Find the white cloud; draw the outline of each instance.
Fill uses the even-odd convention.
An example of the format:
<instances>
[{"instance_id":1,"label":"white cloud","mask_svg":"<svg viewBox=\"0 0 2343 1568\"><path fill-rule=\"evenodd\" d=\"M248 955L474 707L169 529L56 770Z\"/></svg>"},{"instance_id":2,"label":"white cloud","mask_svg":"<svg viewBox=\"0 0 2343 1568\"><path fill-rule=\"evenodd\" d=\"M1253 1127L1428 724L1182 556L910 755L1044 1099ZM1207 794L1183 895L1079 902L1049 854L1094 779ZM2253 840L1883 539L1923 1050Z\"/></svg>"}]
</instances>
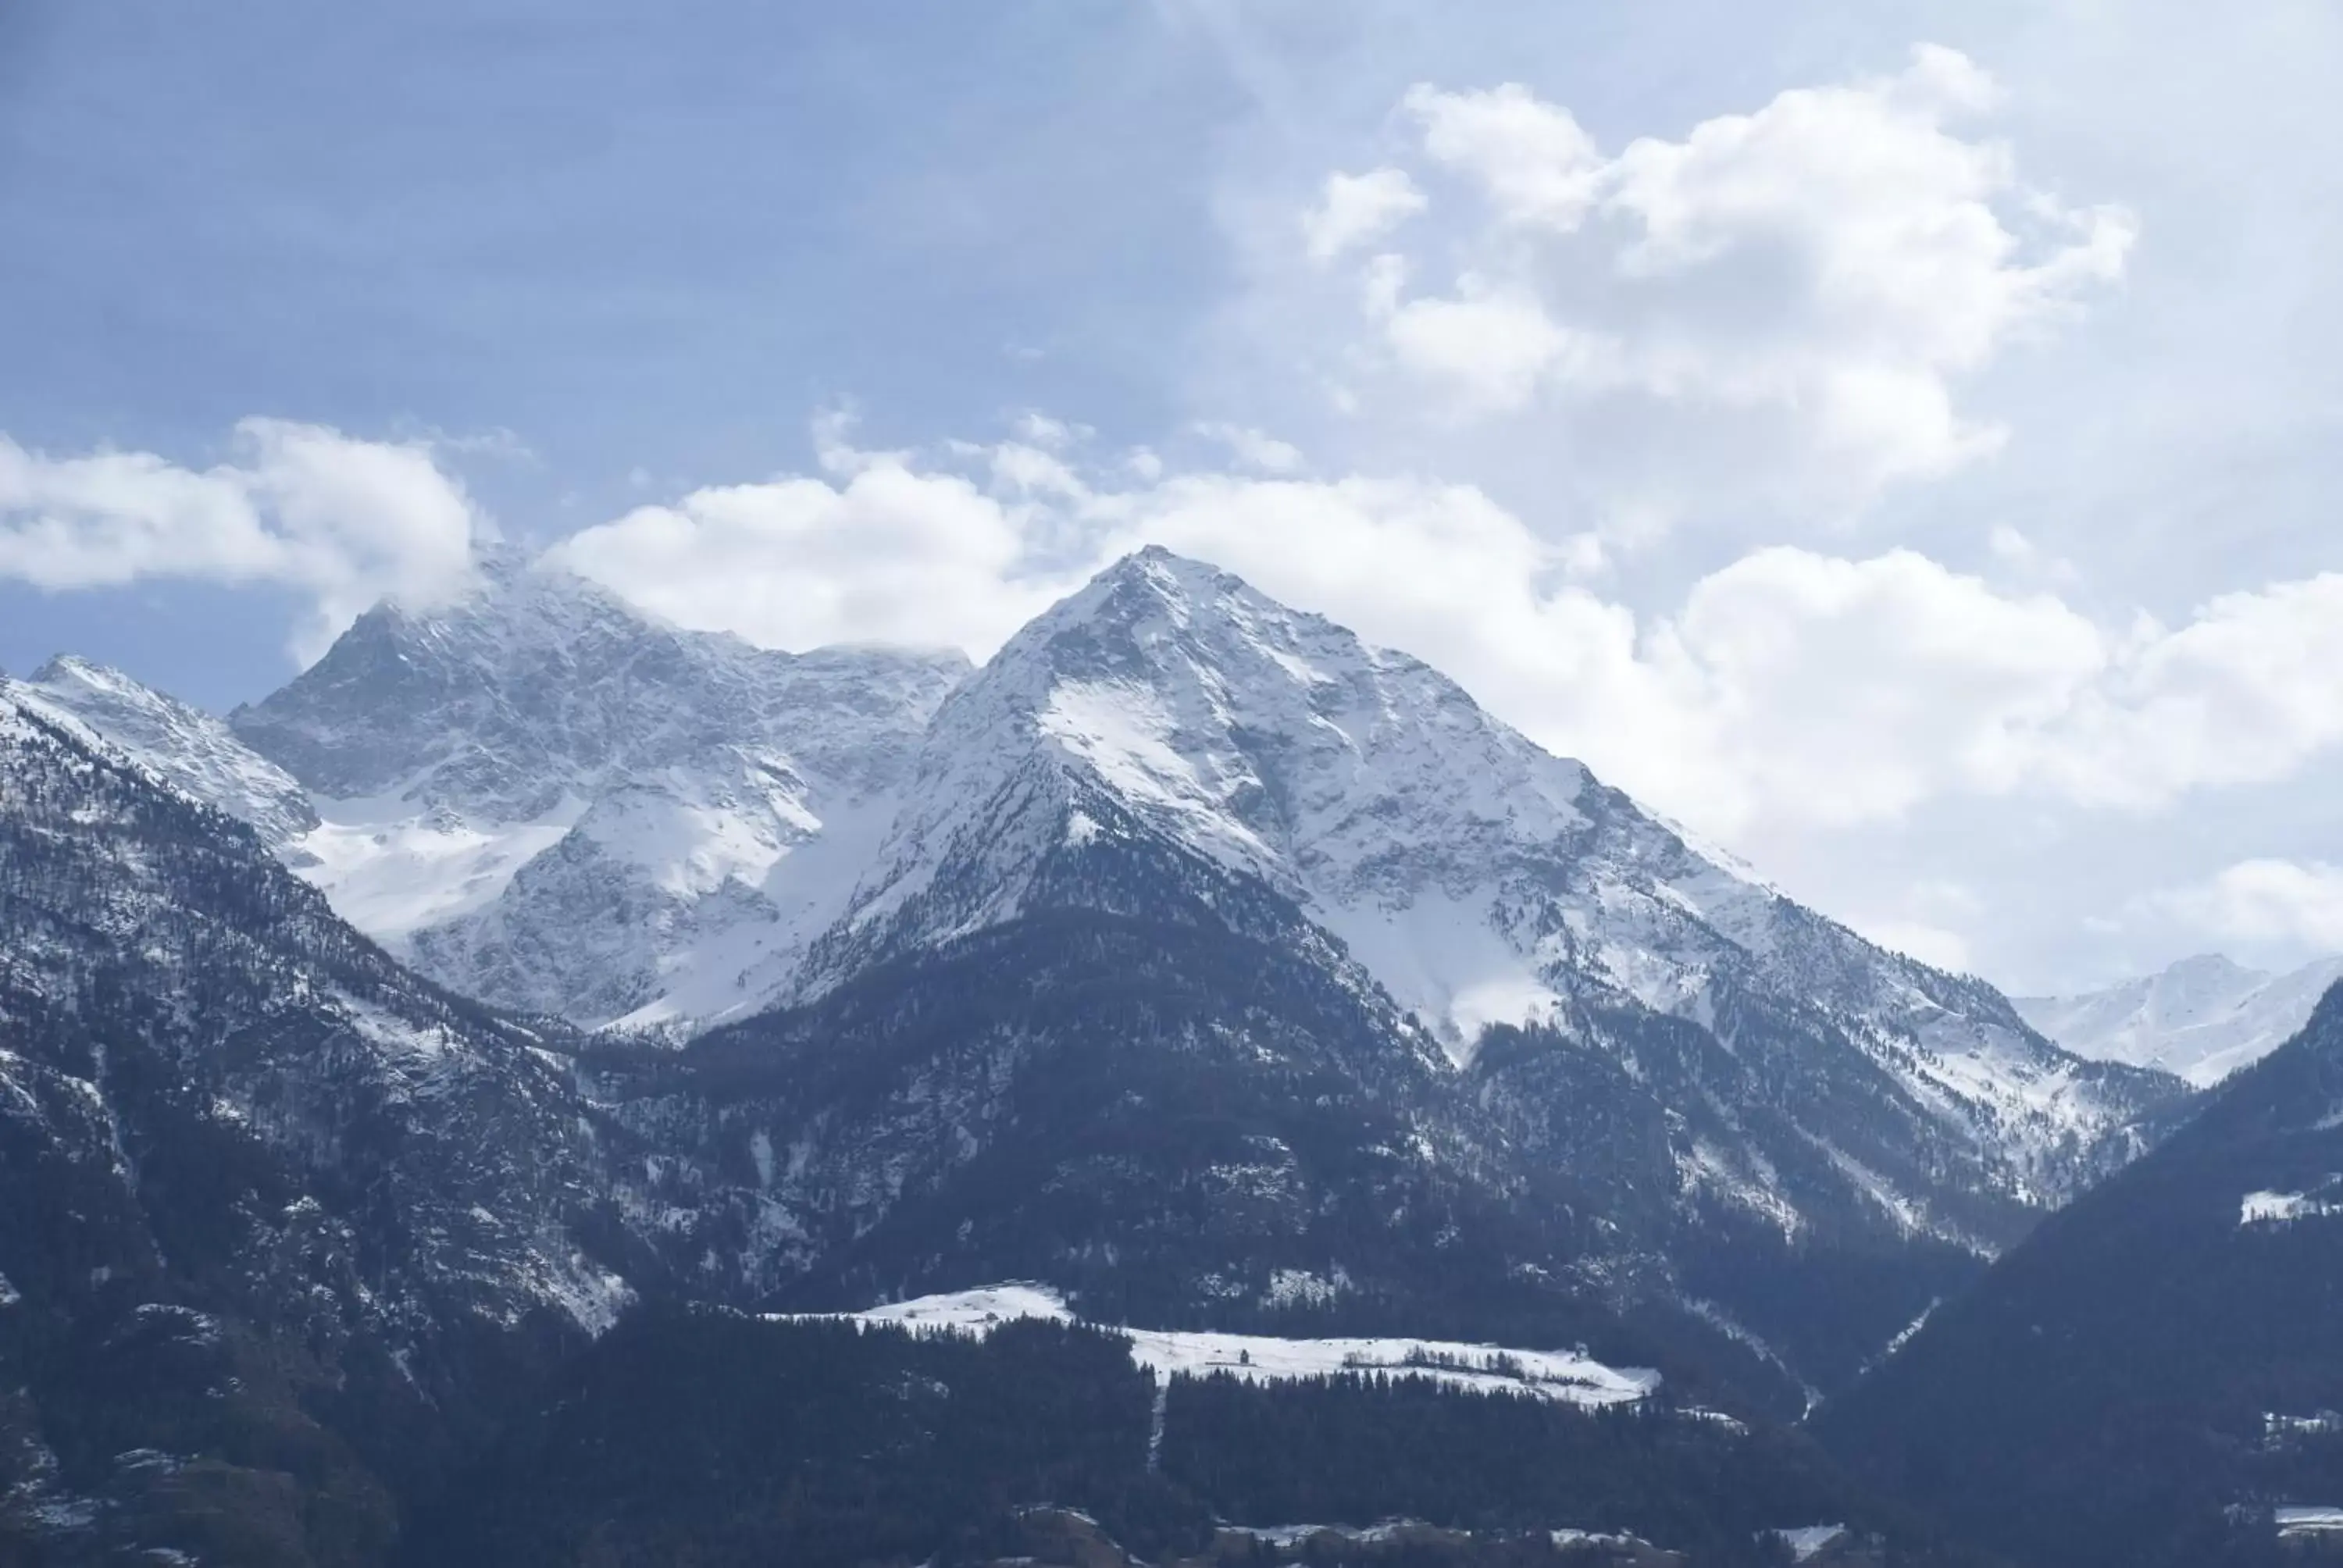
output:
<instances>
[{"instance_id":1,"label":"white cloud","mask_svg":"<svg viewBox=\"0 0 2343 1568\"><path fill-rule=\"evenodd\" d=\"M1245 467L1272 474L1287 474L1301 468L1304 459L1299 448L1254 428L1223 422L1201 422L1192 427L1197 434L1224 446L1238 464Z\"/></svg>"},{"instance_id":2,"label":"white cloud","mask_svg":"<svg viewBox=\"0 0 2343 1568\"><path fill-rule=\"evenodd\" d=\"M1385 167L1355 176L1338 172L1326 176L1319 203L1302 215L1301 224L1306 252L1315 263L1327 264L1354 247L1377 240L1426 206L1426 199L1405 170Z\"/></svg>"},{"instance_id":3,"label":"white cloud","mask_svg":"<svg viewBox=\"0 0 2343 1568\"><path fill-rule=\"evenodd\" d=\"M1455 297L1425 297L1402 302L1393 289L1381 314L1393 355L1407 368L1442 381L1458 397L1463 413L1519 409L1532 398L1543 380L1558 367L1570 366L1581 378L1588 376L1604 350L1601 339L1568 329L1551 319L1535 296L1522 288L1493 285L1472 274L1460 278ZM1395 275L1387 267L1376 279L1378 285Z\"/></svg>"},{"instance_id":4,"label":"white cloud","mask_svg":"<svg viewBox=\"0 0 2343 1568\"><path fill-rule=\"evenodd\" d=\"M1565 230L1577 226L1594 205L1603 180L1604 160L1594 142L1567 109L1541 101L1523 85L1509 83L1483 92L1447 93L1423 83L1413 87L1403 99L1402 108L1422 126L1423 150L1435 160L1470 175L1480 184L1498 215L1509 223L1541 224Z\"/></svg>"},{"instance_id":5,"label":"white cloud","mask_svg":"<svg viewBox=\"0 0 2343 1568\"><path fill-rule=\"evenodd\" d=\"M1029 576L1028 554L1046 529L1048 516L1001 499L961 475L917 472L900 455L855 453L827 434L823 459L834 477L797 477L692 491L672 505L645 507L573 536L548 553L555 560L687 627L734 632L765 645L799 648L834 642L875 641L990 649L1075 580ZM1048 490L1069 471L1038 448L1010 447L996 454L996 470L1008 487Z\"/></svg>"},{"instance_id":6,"label":"white cloud","mask_svg":"<svg viewBox=\"0 0 2343 1568\"><path fill-rule=\"evenodd\" d=\"M487 526L458 480L439 467L427 444L365 441L322 426L255 417L236 427L237 461L196 471L147 453L106 451L65 458L32 452L0 436L0 574L53 591L112 587L158 578L288 587L311 597L313 611L294 639L297 655L311 658L369 604L385 596L427 607L459 590L470 577L473 546Z\"/></svg>"},{"instance_id":7,"label":"white cloud","mask_svg":"<svg viewBox=\"0 0 2343 1568\"><path fill-rule=\"evenodd\" d=\"M2155 805L2193 787L2249 783L2287 777L2310 757L2343 739L2343 576L2330 574L2214 598L2187 624L2172 631L2146 619L2120 643L2115 677L2088 694L2075 719L2079 742L2054 765L2058 782L2077 799L2122 805Z\"/></svg>"},{"instance_id":8,"label":"white cloud","mask_svg":"<svg viewBox=\"0 0 2343 1568\"><path fill-rule=\"evenodd\" d=\"M2156 895L2148 901L2157 911L2174 917L2218 940L2245 943L2288 943L2326 951L2343 951L2343 865L2261 858L2234 864L2199 886Z\"/></svg>"},{"instance_id":9,"label":"white cloud","mask_svg":"<svg viewBox=\"0 0 2343 1568\"><path fill-rule=\"evenodd\" d=\"M1751 467L1807 505L1844 513L1895 481L1939 477L1999 448L2006 432L1958 411L1957 385L2123 275L2136 225L2118 207L2074 207L2022 183L2006 145L1962 134L1959 122L1991 111L1999 94L1987 74L1956 51L1924 45L1898 75L1782 93L1758 111L1704 120L1680 140L1644 136L1606 157L1568 111L1516 85L1459 94L1420 84L1402 100L1428 163L1466 176L1489 223L1437 202L1414 249L1376 257L1363 275L1366 324L1403 377L1449 393L1463 416L1522 412L1566 422L1624 401L1664 427L1649 438L1676 469L1709 466L1721 487L1746 487ZM1704 427L1718 420L1749 423L1760 433L1735 444ZM1408 290L1407 279L1437 272L1454 280Z\"/></svg>"},{"instance_id":10,"label":"white cloud","mask_svg":"<svg viewBox=\"0 0 2343 1568\"><path fill-rule=\"evenodd\" d=\"M1851 822L1893 819L1928 797L1954 790L2006 794L2029 780L2039 747L2055 742L2058 719L2107 664L2105 638L2092 623L2051 597L2010 598L1908 550L1855 561L1783 547L1751 554L1695 583L1680 612L1652 634L1654 658L1674 674L1673 697L1700 717L1708 735L1706 761L1738 799L1715 803L1734 817L1791 812L1813 821Z\"/></svg>"},{"instance_id":11,"label":"white cloud","mask_svg":"<svg viewBox=\"0 0 2343 1568\"><path fill-rule=\"evenodd\" d=\"M2051 592L2010 590L1906 549L1855 558L1789 546L1747 552L1699 577L1655 612L1633 610L1593 586L1608 566L1600 543L1582 534L1549 538L1475 487L1409 477L1182 470L1118 451L1091 462L1016 440L925 456L856 448L845 421L828 417L816 430L820 472L699 490L586 529L554 548L554 558L675 620L792 648L857 640L959 645L980 656L1110 558L1150 541L1225 565L1275 595L1432 661L1545 746L1581 758L1644 801L1750 852L1774 833L1894 822L1934 800L1992 797L2152 811L2201 789L2285 779L2343 742L2343 573L2217 597L2176 625L2094 619ZM482 520L427 447L360 441L320 427L255 420L239 428L236 461L197 471L136 452L52 458L0 442L0 574L58 590L170 577L291 587L311 598L305 653L382 593L426 604L462 588ZM2186 906L2210 930L2318 932L2331 869L2256 862L2231 873ZM1960 912L1887 901L1874 928L1939 961L1956 958ZM1272 467L1285 460L1272 442L1254 456ZM1232 446L1269 439L1236 427Z\"/></svg>"}]
</instances>

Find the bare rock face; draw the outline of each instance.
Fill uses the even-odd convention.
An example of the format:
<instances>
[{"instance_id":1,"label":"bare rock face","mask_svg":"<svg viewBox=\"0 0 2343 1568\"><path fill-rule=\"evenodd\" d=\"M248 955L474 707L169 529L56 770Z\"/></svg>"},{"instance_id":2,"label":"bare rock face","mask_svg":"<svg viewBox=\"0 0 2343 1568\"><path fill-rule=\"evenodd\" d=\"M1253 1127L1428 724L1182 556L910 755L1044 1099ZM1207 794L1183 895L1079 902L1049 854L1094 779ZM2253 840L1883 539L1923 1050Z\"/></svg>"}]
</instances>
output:
<instances>
[{"instance_id":1,"label":"bare rock face","mask_svg":"<svg viewBox=\"0 0 2343 1568\"><path fill-rule=\"evenodd\" d=\"M654 623L583 579L509 561L492 561L471 599L426 617L385 605L362 617L317 665L269 699L230 716L236 737L301 781L324 821L302 844L311 875L351 920L451 987L505 1006L594 1025L697 1026L767 1004L806 941L841 910L872 840L892 816L897 782L934 707L968 669L960 654L840 648L796 656Z\"/></svg>"}]
</instances>

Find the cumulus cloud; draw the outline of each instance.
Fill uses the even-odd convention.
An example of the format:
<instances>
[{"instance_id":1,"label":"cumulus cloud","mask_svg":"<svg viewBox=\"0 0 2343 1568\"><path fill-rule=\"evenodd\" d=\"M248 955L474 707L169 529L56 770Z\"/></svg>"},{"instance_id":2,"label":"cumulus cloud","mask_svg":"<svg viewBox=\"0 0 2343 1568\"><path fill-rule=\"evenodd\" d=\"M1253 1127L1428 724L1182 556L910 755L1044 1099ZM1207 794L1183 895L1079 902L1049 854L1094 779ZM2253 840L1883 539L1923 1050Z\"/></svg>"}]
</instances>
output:
<instances>
[{"instance_id":1,"label":"cumulus cloud","mask_svg":"<svg viewBox=\"0 0 2343 1568\"><path fill-rule=\"evenodd\" d=\"M960 474L915 471L900 454L852 454L834 446L823 454L832 477L786 476L769 482L700 488L669 505L645 507L573 536L548 552L554 560L686 627L734 632L764 645L800 648L832 642L881 641L989 650L1077 579L1033 573L1028 553L1046 529L1050 515L1006 499ZM1049 492L1077 483L1059 460L1036 447L1011 444L990 453L995 478L1005 490Z\"/></svg>"},{"instance_id":2,"label":"cumulus cloud","mask_svg":"<svg viewBox=\"0 0 2343 1568\"><path fill-rule=\"evenodd\" d=\"M1387 167L1355 176L1338 172L1327 175L1318 203L1302 215L1301 226L1306 251L1312 260L1323 265L1361 245L1378 239L1426 206L1426 198L1405 170Z\"/></svg>"},{"instance_id":3,"label":"cumulus cloud","mask_svg":"<svg viewBox=\"0 0 2343 1568\"><path fill-rule=\"evenodd\" d=\"M1403 98L1403 109L1421 126L1423 151L1439 162L1469 174L1482 185L1498 216L1507 223L1544 225L1566 230L1576 226L1594 205L1603 183L1604 161L1595 143L1567 109L1541 101L1520 84L1506 84L1484 92L1450 93L1419 83Z\"/></svg>"},{"instance_id":4,"label":"cumulus cloud","mask_svg":"<svg viewBox=\"0 0 2343 1568\"><path fill-rule=\"evenodd\" d=\"M2288 943L2327 951L2343 951L2343 865L2258 858L2229 866L2201 885L2157 895L2147 901L2157 912L2174 917L2218 940L2247 943Z\"/></svg>"},{"instance_id":5,"label":"cumulus cloud","mask_svg":"<svg viewBox=\"0 0 2343 1568\"><path fill-rule=\"evenodd\" d=\"M833 474L699 491L585 531L556 550L564 562L677 620L789 648L864 639L958 643L980 658L1032 614L1114 557L1152 542L1228 567L1271 593L1440 666L1509 721L1660 809L1731 840L1772 826L1890 822L1936 798L2024 796L2144 810L2200 788L2280 778L2343 739L2343 578L2314 579L2212 600L2183 627L2105 626L2050 593L2014 593L1906 549L1853 558L1786 546L1752 552L1701 578L1662 614L1639 614L1589 587L1585 540L1549 541L1475 487L1403 477L1316 479L1208 471L1087 470L1015 444L964 449L959 467L899 455L832 456Z\"/></svg>"},{"instance_id":6,"label":"cumulus cloud","mask_svg":"<svg viewBox=\"0 0 2343 1568\"><path fill-rule=\"evenodd\" d=\"M427 444L364 441L323 426L255 417L235 428L236 460L197 471L149 453L108 451L62 457L28 450L0 436L0 575L53 591L120 586L156 578L282 586L309 596L313 608L295 637L294 652L311 658L367 606L386 595L427 608L460 590L470 578L474 544L487 526L458 481L439 467Z\"/></svg>"},{"instance_id":7,"label":"cumulus cloud","mask_svg":"<svg viewBox=\"0 0 2343 1568\"><path fill-rule=\"evenodd\" d=\"M2056 782L2079 799L2122 805L2153 805L2199 785L2244 784L2287 777L2309 757L2343 740L2343 573L2329 574L2217 597L2198 609L2188 624L2171 630L2146 618L2115 644L2111 676L2087 693L2072 720L2077 741L2052 764Z\"/></svg>"},{"instance_id":8,"label":"cumulus cloud","mask_svg":"<svg viewBox=\"0 0 2343 1568\"><path fill-rule=\"evenodd\" d=\"M2089 621L2051 597L2012 598L1908 550L1854 560L1782 547L1754 553L1696 582L1679 612L1651 633L1651 656L1674 675L1673 697L1701 719L1708 760L1738 797L1712 805L1737 817L1785 807L1817 820L1848 822L1891 819L1948 789L2005 794L2025 783L2064 712L2107 663L2103 637Z\"/></svg>"},{"instance_id":9,"label":"cumulus cloud","mask_svg":"<svg viewBox=\"0 0 2343 1568\"><path fill-rule=\"evenodd\" d=\"M1751 425L1759 434L1740 443L1666 431L1676 467L1687 451L1725 455L1823 505L1850 510L1890 482L1941 476L1997 448L2006 432L1959 412L1959 382L2122 276L2136 225L2118 206L2072 206L2021 181L2009 146L1966 129L1999 100L1991 76L1956 51L1923 45L1896 75L1784 92L1755 112L1706 119L1679 139L1643 137L1607 156L1569 112L1517 84L1463 93L1419 84L1401 102L1423 163L1467 188L1471 202L1422 199L1434 217L1413 249L1381 252L1360 273L1364 323L1393 370L1449 396L1457 413L1569 421L1629 400L1664 423L1669 416Z\"/></svg>"},{"instance_id":10,"label":"cumulus cloud","mask_svg":"<svg viewBox=\"0 0 2343 1568\"><path fill-rule=\"evenodd\" d=\"M1521 407L1556 367L1566 367L1577 380L1591 378L1612 347L1598 335L1576 331L1554 320L1533 291L1467 274L1459 278L1455 294L1403 300L1394 281L1402 275L1393 256L1369 280L1370 311L1383 325L1395 359L1404 367L1444 383L1464 414Z\"/></svg>"}]
</instances>

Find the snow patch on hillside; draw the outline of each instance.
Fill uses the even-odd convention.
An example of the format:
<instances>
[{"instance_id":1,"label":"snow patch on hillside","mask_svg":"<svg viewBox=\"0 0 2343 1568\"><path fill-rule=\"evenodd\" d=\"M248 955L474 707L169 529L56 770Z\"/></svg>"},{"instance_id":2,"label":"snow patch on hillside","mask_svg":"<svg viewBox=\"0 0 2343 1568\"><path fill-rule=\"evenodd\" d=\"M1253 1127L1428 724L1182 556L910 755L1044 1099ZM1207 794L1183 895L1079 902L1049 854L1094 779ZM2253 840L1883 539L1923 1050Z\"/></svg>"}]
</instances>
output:
<instances>
[{"instance_id":1,"label":"snow patch on hillside","mask_svg":"<svg viewBox=\"0 0 2343 1568\"><path fill-rule=\"evenodd\" d=\"M1465 1066L1483 1030L1494 1023L1517 1024L1550 1020L1564 1000L1541 976L1536 960L1508 940L1497 925L1486 897L1460 900L1434 888L1392 904L1370 898L1350 905L1324 903L1312 911L1405 1010L1414 1012L1437 1034L1454 1062Z\"/></svg>"},{"instance_id":2,"label":"snow patch on hillside","mask_svg":"<svg viewBox=\"0 0 2343 1568\"><path fill-rule=\"evenodd\" d=\"M1229 1375L1257 1385L1346 1374L1421 1378L1465 1392L1517 1394L1590 1407L1631 1403L1651 1397L1661 1384L1656 1371L1613 1368L1573 1352L1535 1351L1409 1338L1297 1338L1093 1325L1129 1341L1134 1360L1163 1382L1176 1376ZM1007 1284L924 1297L853 1313L775 1315L776 1322L842 1321L982 1338L1002 1323L1031 1319L1064 1322L1077 1321L1057 1291L1033 1284Z\"/></svg>"},{"instance_id":3,"label":"snow patch on hillside","mask_svg":"<svg viewBox=\"0 0 2343 1568\"><path fill-rule=\"evenodd\" d=\"M51 719L62 719L77 733L85 729L171 788L254 826L273 849L282 853L316 823L316 815L299 781L237 739L223 721L145 686L120 671L71 655L62 655L46 663L29 681L14 684L17 699Z\"/></svg>"},{"instance_id":4,"label":"snow patch on hillside","mask_svg":"<svg viewBox=\"0 0 2343 1568\"><path fill-rule=\"evenodd\" d=\"M586 803L571 796L540 817L511 823L486 823L441 807L418 811L412 801L395 793L363 799L316 799L321 824L297 841L307 862L295 869L325 893L337 913L364 932L397 950L418 930L461 918L495 903L524 865L559 840L584 812Z\"/></svg>"},{"instance_id":5,"label":"snow patch on hillside","mask_svg":"<svg viewBox=\"0 0 2343 1568\"><path fill-rule=\"evenodd\" d=\"M2245 1194L2240 1206L2239 1226L2283 1226L2301 1220L2343 1215L2343 1201L2325 1195L2343 1191L2343 1178L2332 1178L2315 1192L2258 1191Z\"/></svg>"},{"instance_id":6,"label":"snow patch on hillside","mask_svg":"<svg viewBox=\"0 0 2343 1568\"><path fill-rule=\"evenodd\" d=\"M2274 1521L2281 1539L2300 1539L2308 1537L2343 1534L2343 1507L2328 1505L2290 1505L2274 1509Z\"/></svg>"},{"instance_id":7,"label":"snow patch on hillside","mask_svg":"<svg viewBox=\"0 0 2343 1568\"><path fill-rule=\"evenodd\" d=\"M1159 692L1131 682L1073 680L1057 683L1035 722L1040 730L1089 767L1123 802L1216 858L1244 869L1262 869L1273 859L1273 850L1230 809L1238 791L1259 783L1241 756L1227 749L1205 746L1185 755L1174 742L1179 724Z\"/></svg>"},{"instance_id":8,"label":"snow patch on hillside","mask_svg":"<svg viewBox=\"0 0 2343 1568\"><path fill-rule=\"evenodd\" d=\"M1771 1533L1788 1546L1795 1562L1805 1563L1845 1535L1847 1528L1842 1524L1821 1524L1790 1529L1779 1529Z\"/></svg>"}]
</instances>

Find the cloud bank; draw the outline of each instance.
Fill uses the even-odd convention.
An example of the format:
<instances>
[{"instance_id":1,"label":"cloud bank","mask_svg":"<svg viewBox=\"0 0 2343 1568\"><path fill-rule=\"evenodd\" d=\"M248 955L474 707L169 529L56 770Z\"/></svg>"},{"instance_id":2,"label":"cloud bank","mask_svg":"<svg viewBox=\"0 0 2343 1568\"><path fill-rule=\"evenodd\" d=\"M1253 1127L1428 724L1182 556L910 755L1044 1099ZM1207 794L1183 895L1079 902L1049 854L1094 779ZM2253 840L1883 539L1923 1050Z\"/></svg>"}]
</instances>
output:
<instances>
[{"instance_id":1,"label":"cloud bank","mask_svg":"<svg viewBox=\"0 0 2343 1568\"><path fill-rule=\"evenodd\" d=\"M2343 739L2343 574L2214 598L2183 625L2101 624L2051 593L2006 587L1900 548L1854 558L1787 546L1755 550L1702 578L1662 614L1639 614L1583 581L1577 546L1550 543L1474 487L1385 476L1308 479L1197 468L1134 480L1127 462L1084 466L1014 440L927 458L830 448L828 472L699 491L585 530L554 550L556 559L677 621L791 648L861 638L956 643L981 658L1028 617L1121 553L1153 542L1226 566L1270 592L1442 667L1515 726L1673 814L1730 839L1767 824L1849 825L1889 820L1943 796L2035 797L2092 807L2152 811L2201 789L2282 779Z\"/></svg>"},{"instance_id":2,"label":"cloud bank","mask_svg":"<svg viewBox=\"0 0 2343 1568\"><path fill-rule=\"evenodd\" d=\"M460 483L439 465L427 445L357 440L325 426L251 417L235 427L235 461L196 470L147 453L108 451L63 457L30 451L0 435L0 576L54 591L124 586L156 578L283 587L307 597L312 608L290 639L297 656L314 658L367 607L386 596L427 608L458 591L470 578L474 548L485 524Z\"/></svg>"},{"instance_id":3,"label":"cloud bank","mask_svg":"<svg viewBox=\"0 0 2343 1568\"><path fill-rule=\"evenodd\" d=\"M1648 136L1607 153L1571 113L1517 83L1463 91L1419 83L1395 106L1396 159L1362 173L1332 173L1299 216L1302 268L1272 288L1300 298L1341 279L1353 303L1348 319L1267 306L1268 314L1307 316L1327 337L1299 350L1329 367L1342 404L1399 421L1516 426L1563 444L1607 532L1646 538L1688 510L1753 500L1823 523L1851 517L1887 486L1941 477L1998 450L2007 431L1960 411L1960 387L2012 347L2040 337L2121 280L2138 226L2118 205L2074 205L2023 180L2009 146L1984 133L2002 97L1994 78L1959 52L1923 44L1898 74L1784 92L1754 111L1701 120L1677 139Z\"/></svg>"}]
</instances>

